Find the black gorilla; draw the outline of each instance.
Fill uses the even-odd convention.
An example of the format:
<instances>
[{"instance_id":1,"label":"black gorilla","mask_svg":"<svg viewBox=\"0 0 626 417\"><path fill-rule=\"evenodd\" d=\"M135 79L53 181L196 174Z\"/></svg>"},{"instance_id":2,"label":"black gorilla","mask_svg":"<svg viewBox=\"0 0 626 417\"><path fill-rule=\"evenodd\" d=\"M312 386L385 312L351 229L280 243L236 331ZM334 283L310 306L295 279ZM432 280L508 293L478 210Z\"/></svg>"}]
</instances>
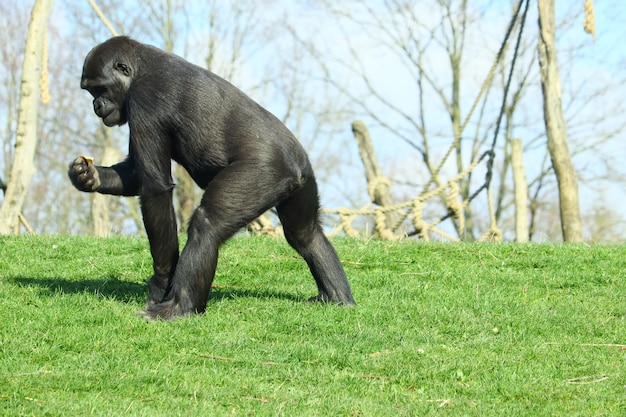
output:
<instances>
[{"instance_id":1,"label":"black gorilla","mask_svg":"<svg viewBox=\"0 0 626 417\"><path fill-rule=\"evenodd\" d=\"M149 292L146 310L138 313L149 319L168 319L204 311L215 272L219 246L241 228L268 209L276 207L287 240L306 261L317 284L319 294L310 300L355 305L347 279L336 252L325 236L319 223L319 198L314 174L306 153L292 133L275 117L227 81L174 55L124 37L115 37L95 47L86 57L80 86L92 95L94 112L108 126L128 124L130 129L129 154L126 160L110 167L95 166L88 158L79 157L70 164L69 176L76 189L87 192L140 197L143 218L154 263L154 274L148 282ZM179 257L176 222L172 199L173 183L171 172L171 159L181 164L205 192L189 224L187 243Z\"/></svg>"}]
</instances>

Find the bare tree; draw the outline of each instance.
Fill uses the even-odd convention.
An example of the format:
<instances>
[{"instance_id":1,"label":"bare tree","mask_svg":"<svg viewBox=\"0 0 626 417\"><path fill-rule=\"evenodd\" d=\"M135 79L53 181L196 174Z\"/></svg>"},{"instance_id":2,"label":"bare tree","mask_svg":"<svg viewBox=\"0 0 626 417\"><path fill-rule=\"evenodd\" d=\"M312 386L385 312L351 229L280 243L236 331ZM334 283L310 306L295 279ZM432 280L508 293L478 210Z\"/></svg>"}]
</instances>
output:
<instances>
[{"instance_id":1,"label":"bare tree","mask_svg":"<svg viewBox=\"0 0 626 417\"><path fill-rule=\"evenodd\" d=\"M463 125L471 111L471 100L480 90L478 83L487 75L485 64L489 64L495 55L505 27L509 5L493 2L481 10L472 2L444 0L427 4L409 0L392 0L376 3L359 0L341 2L319 1L308 3L313 20L325 20L327 30L306 32L303 22L286 19L288 28L306 59L298 55L296 73L320 91L326 89L338 92L341 102L351 105L352 114L340 114L346 126L355 119L363 119L380 144L375 147L398 149L398 154L380 158L383 171L392 178L396 200L414 197L429 176L436 186L473 160L490 145L512 61L513 41L507 49L491 85L467 125ZM616 92L625 87L622 80L618 84L587 67L594 51L575 36L575 30L581 33L582 6L571 5L560 9L557 36L560 32L559 53L564 77L562 106L570 139L571 154L578 166L590 166L580 172L583 181L620 181L621 164L614 164L615 149L624 126L622 106ZM522 37L508 97L503 107L503 124L497 143L493 172L492 189L496 206L496 219L509 227L507 238L514 239L513 209L515 204L511 171L511 138L520 137L524 139L524 152L533 162L526 165L532 223L529 234L539 236L538 226L551 228L560 223L543 220L549 216L557 185L547 146L544 119L535 104L541 92L541 76L538 63L537 32L526 28ZM466 214L466 239L485 226L485 200L480 194ZM480 167L460 182L463 199L482 183L484 171ZM440 168L442 147L451 141L455 144L449 162ZM611 97L612 108L602 111L607 96ZM502 23L494 25L494 10L498 10ZM603 58L609 64L617 60L614 53ZM415 152L420 163L409 162L409 155ZM620 71L612 70L611 77L618 80ZM552 231L541 230L542 236L554 236ZM605 6L606 10L617 8L614 2ZM318 67L317 72L310 69L311 61ZM598 41L606 40L598 29ZM389 175L390 170L401 175ZM401 78L405 83L398 89Z\"/></svg>"},{"instance_id":2,"label":"bare tree","mask_svg":"<svg viewBox=\"0 0 626 417\"><path fill-rule=\"evenodd\" d=\"M48 18L53 4L53 0L37 0L33 6L26 45L22 72L21 93L16 146L11 170L8 179L4 201L0 209L0 234L11 234L22 210L29 186L35 171L34 161L37 139L37 123L39 96L34 92L38 90L42 70L42 66Z\"/></svg>"},{"instance_id":3,"label":"bare tree","mask_svg":"<svg viewBox=\"0 0 626 417\"><path fill-rule=\"evenodd\" d=\"M320 2L342 31L345 50L333 44L336 53L320 44L315 37L307 38L294 27L290 29L299 45L311 55L320 68L321 78L350 102L357 117L365 117L372 125L384 130L387 136L401 141L413 152L417 152L425 169L416 172L430 177L422 187L422 193L431 187L444 185L451 172L460 173L482 153L488 136L479 126L492 127L485 119L494 116L495 107L484 101L475 115L477 121L472 124L468 122L475 108L469 107L464 113L462 105L467 98L462 93L463 86L475 84L475 80L468 80L464 66L468 38L475 38L478 30L481 14L466 1L443 0L433 4L419 6L409 0L391 0L378 4L361 0L340 3L327 1ZM380 61L393 62L385 68L410 79L399 97L412 97L409 103L394 96L387 85L381 82L381 73L369 67L374 61L368 50L379 50ZM468 205L464 211L465 222L458 221L451 215L458 235L471 240L473 236L473 209ZM472 175L467 175L459 180L460 199L466 201L472 196ZM450 196L446 193L440 193L440 202L449 210ZM441 147L451 143L450 154L442 155ZM478 85L473 96L484 93ZM495 59L495 48L490 58Z\"/></svg>"},{"instance_id":4,"label":"bare tree","mask_svg":"<svg viewBox=\"0 0 626 417\"><path fill-rule=\"evenodd\" d=\"M20 92L20 74L24 58L24 40L26 36L28 24L28 10L16 2L6 1L0 1L0 24L7 36L3 41L3 46L0 50L0 103L5 104L2 108L3 115L1 119L3 123L2 132L0 139L2 153L3 157L0 161L0 175L6 181L13 157L15 142L16 123Z\"/></svg>"},{"instance_id":5,"label":"bare tree","mask_svg":"<svg viewBox=\"0 0 626 417\"><path fill-rule=\"evenodd\" d=\"M567 140L567 135L561 101L561 86L556 53L555 38L555 19L554 0L538 0L540 37L539 42L539 61L541 73L544 102L544 113L549 152L551 157L553 167L558 181L561 219L563 238L565 242L583 242L583 231L579 205L578 188L578 183L575 170L572 163Z\"/></svg>"},{"instance_id":6,"label":"bare tree","mask_svg":"<svg viewBox=\"0 0 626 417\"><path fill-rule=\"evenodd\" d=\"M110 235L112 230L111 224L110 207L113 199L111 196L98 193L91 194L91 210L93 226L93 235L101 237L106 237ZM100 131L104 137L101 143L108 144L104 149L100 163L105 166L109 166L115 164L120 160L121 154L117 149L111 146L113 141L111 131L102 127Z\"/></svg>"},{"instance_id":7,"label":"bare tree","mask_svg":"<svg viewBox=\"0 0 626 417\"><path fill-rule=\"evenodd\" d=\"M427 187L443 183L489 147L510 67L511 47L497 68L493 81L464 128L471 106L496 52L511 11L511 1L477 6L475 2L443 0L427 3L410 0L303 1L290 4L271 0L187 2L180 0L149 1L97 0L116 30L179 54L230 79L280 117L304 143L315 166L325 206L361 206L370 199L349 124L362 118L371 132L383 175L391 179L394 201L406 201ZM555 20L562 93L562 105L572 161L578 171L586 238L619 240L618 206L600 198L602 188L614 195L626 176L618 157L623 156L625 127L623 93L626 78L617 68L625 63L617 35L611 49L606 31L625 31L615 23L624 19L617 0L596 2L599 17L595 46L591 37L582 38L582 5L560 6ZM50 76L53 101L39 109L36 166L46 166L34 174L22 212L38 232L91 232L94 226L89 199L73 192L66 181L67 160L79 153L94 156L100 163L106 145L127 151L127 128L112 129L110 143L97 134L102 124L92 115L88 95L77 87L80 69L87 50L111 35L86 2L67 2L54 10L61 18L52 18L49 30ZM525 30L496 148L492 185L497 220L507 238L514 239L514 206L510 138L523 138L528 182L531 239L560 239L558 185L547 146L544 120L536 105L541 89L537 49L537 31ZM0 56L1 149L0 180L6 184L14 151L23 46L29 10L25 3L0 0L0 24L7 34ZM111 199L110 223L118 233L142 230L136 199ZM488 224L482 193L466 212L465 237L469 239ZM178 194L179 213L191 213L201 193L190 183L191 192ZM473 192L485 179L481 166L459 183L462 195ZM426 216L436 220L446 211L444 195L424 207ZM440 167L442 155L452 141L455 145L446 163ZM606 64L606 70L588 70L589 60ZM186 188L174 167L178 192Z\"/></svg>"}]
</instances>

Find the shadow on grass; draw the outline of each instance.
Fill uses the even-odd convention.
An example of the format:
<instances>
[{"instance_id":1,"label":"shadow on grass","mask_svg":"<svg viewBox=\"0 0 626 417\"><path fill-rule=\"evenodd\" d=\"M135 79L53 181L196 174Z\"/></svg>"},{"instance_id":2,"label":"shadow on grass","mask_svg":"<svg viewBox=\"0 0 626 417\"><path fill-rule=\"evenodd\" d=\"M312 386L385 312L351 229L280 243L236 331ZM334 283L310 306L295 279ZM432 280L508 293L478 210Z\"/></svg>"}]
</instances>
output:
<instances>
[{"instance_id":1,"label":"shadow on grass","mask_svg":"<svg viewBox=\"0 0 626 417\"><path fill-rule=\"evenodd\" d=\"M122 281L114 277L109 277L100 279L70 280L58 277L52 278L39 278L17 277L8 279L21 286L41 288L41 295L50 296L61 294L74 294L85 293L99 295L103 297L117 300L126 303L144 302L147 296L147 288L144 284Z\"/></svg>"},{"instance_id":2,"label":"shadow on grass","mask_svg":"<svg viewBox=\"0 0 626 417\"><path fill-rule=\"evenodd\" d=\"M209 299L209 303L212 301L218 301L230 299L243 298L270 299L276 299L287 300L297 302L303 302L307 299L294 294L273 290L270 288L266 289L260 288L250 288L250 289L239 287L230 287L217 285L212 288Z\"/></svg>"},{"instance_id":3,"label":"shadow on grass","mask_svg":"<svg viewBox=\"0 0 626 417\"><path fill-rule=\"evenodd\" d=\"M51 296L61 294L70 294L89 293L126 303L144 303L147 298L147 288L146 284L123 281L113 277L98 279L76 280L70 280L62 278L39 278L16 277L7 279L21 286L41 288L43 296ZM256 288L250 289L238 287L218 286L212 288L209 302L240 298L275 299L281 299L299 302L306 300L296 295L273 290Z\"/></svg>"}]
</instances>

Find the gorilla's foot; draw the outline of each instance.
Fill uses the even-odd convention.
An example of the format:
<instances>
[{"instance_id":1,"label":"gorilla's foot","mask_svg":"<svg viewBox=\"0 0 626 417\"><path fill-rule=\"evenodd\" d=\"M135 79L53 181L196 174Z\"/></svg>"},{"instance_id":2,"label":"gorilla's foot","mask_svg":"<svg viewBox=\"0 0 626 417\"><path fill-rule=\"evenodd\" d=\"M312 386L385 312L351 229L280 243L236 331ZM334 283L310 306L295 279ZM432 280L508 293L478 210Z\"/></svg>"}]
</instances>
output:
<instances>
[{"instance_id":1,"label":"gorilla's foot","mask_svg":"<svg viewBox=\"0 0 626 417\"><path fill-rule=\"evenodd\" d=\"M351 297L348 299L342 299L338 297L331 297L326 294L321 294L321 293L317 295L308 299L307 302L312 302L334 304L340 305L346 307L355 307L356 305L355 301Z\"/></svg>"},{"instance_id":2,"label":"gorilla's foot","mask_svg":"<svg viewBox=\"0 0 626 417\"><path fill-rule=\"evenodd\" d=\"M198 312L183 308L173 300L169 300L157 304L153 304L144 310L138 311L137 315L151 321L162 320L171 320L193 314Z\"/></svg>"}]
</instances>

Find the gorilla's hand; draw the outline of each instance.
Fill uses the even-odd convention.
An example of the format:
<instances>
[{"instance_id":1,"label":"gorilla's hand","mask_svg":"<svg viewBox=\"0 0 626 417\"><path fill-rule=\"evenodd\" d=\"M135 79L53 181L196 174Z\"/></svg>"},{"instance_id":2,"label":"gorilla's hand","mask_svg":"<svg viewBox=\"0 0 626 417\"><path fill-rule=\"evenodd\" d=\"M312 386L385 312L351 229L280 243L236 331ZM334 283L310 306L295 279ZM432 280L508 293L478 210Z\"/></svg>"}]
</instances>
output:
<instances>
[{"instance_id":1,"label":"gorilla's hand","mask_svg":"<svg viewBox=\"0 0 626 417\"><path fill-rule=\"evenodd\" d=\"M68 175L74 185L78 190L86 192L92 192L96 191L100 185L100 180L98 171L91 158L84 157L80 157L75 159L69 166Z\"/></svg>"},{"instance_id":2,"label":"gorilla's hand","mask_svg":"<svg viewBox=\"0 0 626 417\"><path fill-rule=\"evenodd\" d=\"M148 282L149 293L148 298L146 305L146 308L148 308L159 303L163 300L166 295L168 290L169 278L167 275L159 274L154 274L152 278Z\"/></svg>"}]
</instances>

